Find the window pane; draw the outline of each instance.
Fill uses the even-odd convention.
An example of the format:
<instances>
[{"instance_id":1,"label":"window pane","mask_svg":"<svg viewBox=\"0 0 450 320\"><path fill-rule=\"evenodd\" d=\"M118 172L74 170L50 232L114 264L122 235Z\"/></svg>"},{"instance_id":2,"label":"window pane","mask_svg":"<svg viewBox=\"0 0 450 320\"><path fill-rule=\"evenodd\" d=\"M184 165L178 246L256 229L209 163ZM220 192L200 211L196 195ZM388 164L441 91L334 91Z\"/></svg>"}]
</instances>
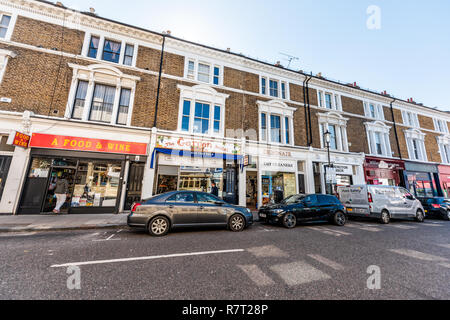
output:
<instances>
[{"instance_id":1,"label":"window pane","mask_svg":"<svg viewBox=\"0 0 450 320\"><path fill-rule=\"evenodd\" d=\"M89 48L88 57L93 58L97 58L97 55L99 43L99 38L97 37L91 37L90 45Z\"/></svg>"},{"instance_id":2,"label":"window pane","mask_svg":"<svg viewBox=\"0 0 450 320\"><path fill-rule=\"evenodd\" d=\"M3 15L2 19L1 20L0 25L3 27L8 28L11 18L11 17L7 15Z\"/></svg>"},{"instance_id":3,"label":"window pane","mask_svg":"<svg viewBox=\"0 0 450 320\"><path fill-rule=\"evenodd\" d=\"M114 101L115 93L116 88L108 86L100 85L97 84L95 87L92 104L90 120L104 122L111 122L113 105Z\"/></svg>"},{"instance_id":4,"label":"window pane","mask_svg":"<svg viewBox=\"0 0 450 320\"><path fill-rule=\"evenodd\" d=\"M278 97L278 82L273 80L270 80L269 84L270 86L270 96L277 97Z\"/></svg>"},{"instance_id":5,"label":"window pane","mask_svg":"<svg viewBox=\"0 0 450 320\"><path fill-rule=\"evenodd\" d=\"M189 126L190 118L185 116L183 116L182 121L182 131L188 132L189 130Z\"/></svg>"},{"instance_id":6,"label":"window pane","mask_svg":"<svg viewBox=\"0 0 450 320\"><path fill-rule=\"evenodd\" d=\"M119 106L117 121L118 124L126 125L127 124L129 109L131 94L131 90L129 89L122 89Z\"/></svg>"},{"instance_id":7,"label":"window pane","mask_svg":"<svg viewBox=\"0 0 450 320\"><path fill-rule=\"evenodd\" d=\"M262 81L261 86L262 84L262 94L264 94L265 96L266 92L266 80L267 79L263 78L260 80Z\"/></svg>"},{"instance_id":8,"label":"window pane","mask_svg":"<svg viewBox=\"0 0 450 320\"><path fill-rule=\"evenodd\" d=\"M182 127L182 131L189 131L190 115L191 106L191 102L187 100L184 101L183 110Z\"/></svg>"},{"instance_id":9,"label":"window pane","mask_svg":"<svg viewBox=\"0 0 450 320\"><path fill-rule=\"evenodd\" d=\"M73 110L72 114L72 118L77 119L82 119L83 112L85 104L85 100L88 86L88 82L86 81L79 81L75 98Z\"/></svg>"},{"instance_id":10,"label":"window pane","mask_svg":"<svg viewBox=\"0 0 450 320\"><path fill-rule=\"evenodd\" d=\"M286 144L290 144L290 133L289 118L286 117L285 120L285 126L286 134L285 136Z\"/></svg>"},{"instance_id":11,"label":"window pane","mask_svg":"<svg viewBox=\"0 0 450 320\"><path fill-rule=\"evenodd\" d=\"M277 143L281 143L281 121L280 116L273 116L272 114L271 119L271 141Z\"/></svg>"},{"instance_id":12,"label":"window pane","mask_svg":"<svg viewBox=\"0 0 450 320\"><path fill-rule=\"evenodd\" d=\"M325 94L325 96L326 108L331 109L332 109L332 102L331 95L329 94Z\"/></svg>"},{"instance_id":13,"label":"window pane","mask_svg":"<svg viewBox=\"0 0 450 320\"><path fill-rule=\"evenodd\" d=\"M126 46L124 58L124 65L128 65L131 66L132 64L134 52L134 46L132 45L127 44Z\"/></svg>"},{"instance_id":14,"label":"window pane","mask_svg":"<svg viewBox=\"0 0 450 320\"><path fill-rule=\"evenodd\" d=\"M203 107L202 117L206 119L209 119L210 115L210 110L209 105L204 104Z\"/></svg>"},{"instance_id":15,"label":"window pane","mask_svg":"<svg viewBox=\"0 0 450 320\"><path fill-rule=\"evenodd\" d=\"M215 133L219 133L220 131L220 121L214 121L214 131Z\"/></svg>"},{"instance_id":16,"label":"window pane","mask_svg":"<svg viewBox=\"0 0 450 320\"><path fill-rule=\"evenodd\" d=\"M329 125L329 129L328 129L331 135L330 136L331 140L330 141L330 148L334 150L337 150L337 142L336 131L336 127L333 125Z\"/></svg>"},{"instance_id":17,"label":"window pane","mask_svg":"<svg viewBox=\"0 0 450 320\"><path fill-rule=\"evenodd\" d=\"M191 102L187 100L185 100L183 106L183 115L188 116L190 116L190 112Z\"/></svg>"},{"instance_id":18,"label":"window pane","mask_svg":"<svg viewBox=\"0 0 450 320\"><path fill-rule=\"evenodd\" d=\"M216 120L220 121L220 116L221 116L220 112L220 108L219 106L215 106L214 120Z\"/></svg>"},{"instance_id":19,"label":"window pane","mask_svg":"<svg viewBox=\"0 0 450 320\"><path fill-rule=\"evenodd\" d=\"M382 155L383 154L382 149L382 147L381 136L379 132L375 132L375 138L376 152L378 155Z\"/></svg>"},{"instance_id":20,"label":"window pane","mask_svg":"<svg viewBox=\"0 0 450 320\"><path fill-rule=\"evenodd\" d=\"M210 65L200 64L198 66L198 80L204 82L210 82Z\"/></svg>"},{"instance_id":21,"label":"window pane","mask_svg":"<svg viewBox=\"0 0 450 320\"><path fill-rule=\"evenodd\" d=\"M121 43L109 40L105 40L105 43L103 53L103 60L117 63L119 62L121 47Z\"/></svg>"},{"instance_id":22,"label":"window pane","mask_svg":"<svg viewBox=\"0 0 450 320\"><path fill-rule=\"evenodd\" d=\"M265 113L262 113L261 116L261 127L262 141L266 141L267 137L267 118Z\"/></svg>"}]
</instances>

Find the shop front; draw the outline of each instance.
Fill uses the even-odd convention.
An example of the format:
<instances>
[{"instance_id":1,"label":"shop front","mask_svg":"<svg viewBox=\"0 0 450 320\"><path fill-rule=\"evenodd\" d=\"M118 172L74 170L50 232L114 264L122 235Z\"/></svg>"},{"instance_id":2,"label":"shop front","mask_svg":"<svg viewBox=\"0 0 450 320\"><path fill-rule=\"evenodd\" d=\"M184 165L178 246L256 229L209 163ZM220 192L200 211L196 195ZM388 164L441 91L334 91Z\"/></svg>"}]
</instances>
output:
<instances>
[{"instance_id":1,"label":"shop front","mask_svg":"<svg viewBox=\"0 0 450 320\"><path fill-rule=\"evenodd\" d=\"M259 172L261 179L261 188L259 188L261 193L262 205L266 205L270 203L279 203L284 199L290 196L298 193L297 178L297 161L279 159L261 158L259 162Z\"/></svg>"},{"instance_id":2,"label":"shop front","mask_svg":"<svg viewBox=\"0 0 450 320\"><path fill-rule=\"evenodd\" d=\"M52 212L56 205L55 185L58 180L66 179L68 186L66 200L62 207L61 212L71 214L118 213L121 209L121 199L127 197L126 180L125 173L129 171L130 163L146 162L147 144L121 141L117 141L87 138L40 134L33 134L30 145L31 149L30 160L18 210L18 214L31 214Z\"/></svg>"},{"instance_id":3,"label":"shop front","mask_svg":"<svg viewBox=\"0 0 450 320\"><path fill-rule=\"evenodd\" d=\"M436 165L432 165L426 164L409 162L405 162L405 167L404 176L406 188L417 197L431 197L442 196L442 190L440 184L438 167Z\"/></svg>"},{"instance_id":4,"label":"shop front","mask_svg":"<svg viewBox=\"0 0 450 320\"><path fill-rule=\"evenodd\" d=\"M196 191L210 193L215 195L230 203L235 204L239 203L238 194L238 187L239 171L241 167L242 158L239 145L228 143L221 141L204 140L191 138L164 136L162 135L157 137L156 147L153 153L151 166L156 169L153 189L155 194L160 194L172 191Z\"/></svg>"},{"instance_id":5,"label":"shop front","mask_svg":"<svg viewBox=\"0 0 450 320\"><path fill-rule=\"evenodd\" d=\"M439 177L443 194L443 195L446 199L450 199L450 166L441 165L439 166L438 167L439 173Z\"/></svg>"},{"instance_id":6,"label":"shop front","mask_svg":"<svg viewBox=\"0 0 450 320\"><path fill-rule=\"evenodd\" d=\"M404 185L403 180L403 172L405 169L405 165L404 161L393 160L389 159L383 159L371 157L366 157L364 164L364 168L366 180L367 184L372 185L399 186Z\"/></svg>"}]
</instances>

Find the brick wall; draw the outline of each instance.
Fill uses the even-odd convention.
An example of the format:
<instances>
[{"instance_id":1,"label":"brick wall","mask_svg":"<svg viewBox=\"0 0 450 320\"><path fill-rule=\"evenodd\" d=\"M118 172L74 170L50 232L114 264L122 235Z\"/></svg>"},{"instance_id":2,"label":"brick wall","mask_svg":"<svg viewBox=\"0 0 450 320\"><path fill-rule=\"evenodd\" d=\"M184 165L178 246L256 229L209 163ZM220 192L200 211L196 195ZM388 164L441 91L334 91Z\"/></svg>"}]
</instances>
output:
<instances>
[{"instance_id":1,"label":"brick wall","mask_svg":"<svg viewBox=\"0 0 450 320\"><path fill-rule=\"evenodd\" d=\"M260 93L259 82L259 75L251 73L242 71L227 67L224 67L224 86L228 87L247 91L256 93Z\"/></svg>"},{"instance_id":2,"label":"brick wall","mask_svg":"<svg viewBox=\"0 0 450 320\"><path fill-rule=\"evenodd\" d=\"M343 111L346 112L359 115L365 115L363 101L344 96L341 96L342 108Z\"/></svg>"},{"instance_id":3,"label":"brick wall","mask_svg":"<svg viewBox=\"0 0 450 320\"><path fill-rule=\"evenodd\" d=\"M425 139L425 146L427 153L428 161L433 162L439 162L439 164L442 160L440 156L438 143L437 142L437 138L440 134L427 133Z\"/></svg>"},{"instance_id":4,"label":"brick wall","mask_svg":"<svg viewBox=\"0 0 450 320\"><path fill-rule=\"evenodd\" d=\"M11 41L18 42L48 49L52 49L56 48L59 51L75 54L81 54L83 44L85 35L82 31L67 28L57 25L20 16L19 15L12 35Z\"/></svg>"},{"instance_id":5,"label":"brick wall","mask_svg":"<svg viewBox=\"0 0 450 320\"><path fill-rule=\"evenodd\" d=\"M155 72L159 72L161 54L160 50L150 48L143 46L139 46L136 64L136 67L143 69L147 69ZM163 73L180 77L184 77L184 57L174 54L167 52L164 53Z\"/></svg>"},{"instance_id":6,"label":"brick wall","mask_svg":"<svg viewBox=\"0 0 450 320\"><path fill-rule=\"evenodd\" d=\"M399 142L400 149L403 159L407 160L409 157L408 149L405 136L405 130L408 130L408 128L403 126L397 126L397 130L398 134Z\"/></svg>"},{"instance_id":7,"label":"brick wall","mask_svg":"<svg viewBox=\"0 0 450 320\"><path fill-rule=\"evenodd\" d=\"M296 102L305 103L305 99L303 91L303 86L290 83L289 82L290 98L291 100ZM318 106L318 103L317 90L312 88L309 88L309 99L310 105L314 106Z\"/></svg>"},{"instance_id":8,"label":"brick wall","mask_svg":"<svg viewBox=\"0 0 450 320\"><path fill-rule=\"evenodd\" d=\"M419 114L418 116L420 127L424 129L433 130L433 131L435 130L434 123L433 119L425 116L423 116Z\"/></svg>"},{"instance_id":9,"label":"brick wall","mask_svg":"<svg viewBox=\"0 0 450 320\"><path fill-rule=\"evenodd\" d=\"M347 117L349 120L347 124L347 132L349 147L349 152L358 152L356 153L363 152L369 155L369 151L368 142L366 128L364 124L364 119L353 117Z\"/></svg>"},{"instance_id":10,"label":"brick wall","mask_svg":"<svg viewBox=\"0 0 450 320\"><path fill-rule=\"evenodd\" d=\"M383 108L384 116L386 121L388 121L393 122L392 115L391 111L390 106L382 106ZM395 120L398 121L398 119Z\"/></svg>"}]
</instances>

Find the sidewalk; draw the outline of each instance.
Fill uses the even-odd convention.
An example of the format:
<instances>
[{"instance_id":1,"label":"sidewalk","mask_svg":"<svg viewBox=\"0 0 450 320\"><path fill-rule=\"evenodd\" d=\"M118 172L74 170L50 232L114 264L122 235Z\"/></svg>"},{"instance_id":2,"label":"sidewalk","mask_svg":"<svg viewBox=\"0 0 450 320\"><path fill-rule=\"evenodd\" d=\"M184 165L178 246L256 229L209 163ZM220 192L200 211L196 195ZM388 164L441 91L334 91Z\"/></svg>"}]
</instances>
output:
<instances>
[{"instance_id":1,"label":"sidewalk","mask_svg":"<svg viewBox=\"0 0 450 320\"><path fill-rule=\"evenodd\" d=\"M44 215L0 216L0 232L13 232L36 231L58 231L76 229L90 229L126 227L127 223L127 214L89 214L87 215L63 215L59 216L53 215Z\"/></svg>"}]
</instances>

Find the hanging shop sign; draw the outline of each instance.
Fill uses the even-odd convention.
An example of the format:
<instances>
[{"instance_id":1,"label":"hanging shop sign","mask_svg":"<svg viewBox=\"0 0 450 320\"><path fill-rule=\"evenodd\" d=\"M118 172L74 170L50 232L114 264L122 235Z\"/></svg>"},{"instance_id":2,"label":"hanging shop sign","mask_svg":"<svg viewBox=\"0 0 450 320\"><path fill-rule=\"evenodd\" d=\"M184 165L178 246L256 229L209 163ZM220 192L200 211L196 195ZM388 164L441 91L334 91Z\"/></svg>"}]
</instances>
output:
<instances>
[{"instance_id":1,"label":"hanging shop sign","mask_svg":"<svg viewBox=\"0 0 450 320\"><path fill-rule=\"evenodd\" d=\"M9 135L9 137L7 143L9 145L20 147L27 149L29 146L31 138L31 136L20 132L14 131Z\"/></svg>"},{"instance_id":2,"label":"hanging shop sign","mask_svg":"<svg viewBox=\"0 0 450 320\"><path fill-rule=\"evenodd\" d=\"M223 142L209 141L205 140L180 137L158 136L156 144L156 148L160 149L179 150L200 153L213 153L235 155L241 155L241 148L240 144L236 144Z\"/></svg>"},{"instance_id":3,"label":"hanging shop sign","mask_svg":"<svg viewBox=\"0 0 450 320\"><path fill-rule=\"evenodd\" d=\"M141 143L119 141L99 139L76 137L42 134L33 134L32 137L30 146L36 148L59 149L65 150L82 151L123 154L138 155L146 155L147 151L147 144Z\"/></svg>"}]
</instances>

